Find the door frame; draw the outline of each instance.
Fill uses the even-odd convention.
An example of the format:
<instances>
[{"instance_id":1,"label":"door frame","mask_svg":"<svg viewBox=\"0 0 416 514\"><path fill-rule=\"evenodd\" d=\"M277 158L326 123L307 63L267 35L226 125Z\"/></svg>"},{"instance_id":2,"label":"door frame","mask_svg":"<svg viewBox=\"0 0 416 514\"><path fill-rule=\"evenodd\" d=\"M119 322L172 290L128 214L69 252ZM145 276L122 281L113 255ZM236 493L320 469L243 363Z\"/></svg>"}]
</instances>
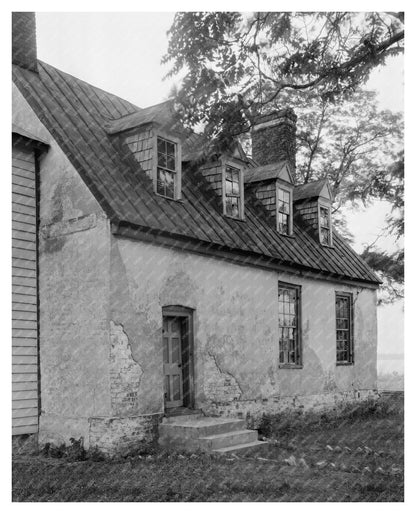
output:
<instances>
[{"instance_id":1,"label":"door frame","mask_svg":"<svg viewBox=\"0 0 416 514\"><path fill-rule=\"evenodd\" d=\"M182 374L183 398L184 402L183 406L190 409L194 408L195 393L194 372L194 309L178 305L162 306L162 321L164 317L176 317L181 318L186 325L188 331L182 331L181 349L182 355ZM187 382L187 391L185 395L185 384ZM166 406L164 402L164 408L166 411Z\"/></svg>"}]
</instances>

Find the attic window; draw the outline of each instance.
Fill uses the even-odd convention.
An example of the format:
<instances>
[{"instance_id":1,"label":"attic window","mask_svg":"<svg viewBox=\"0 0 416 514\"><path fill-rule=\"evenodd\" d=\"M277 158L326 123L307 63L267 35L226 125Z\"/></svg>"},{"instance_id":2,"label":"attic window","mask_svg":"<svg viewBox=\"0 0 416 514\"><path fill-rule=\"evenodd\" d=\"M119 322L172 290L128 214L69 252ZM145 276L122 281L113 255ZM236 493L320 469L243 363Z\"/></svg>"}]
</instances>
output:
<instances>
[{"instance_id":1,"label":"attic window","mask_svg":"<svg viewBox=\"0 0 416 514\"><path fill-rule=\"evenodd\" d=\"M287 235L291 235L292 233L293 222L292 221L292 191L288 189L283 188L278 184L277 197L278 202L277 215L277 228L279 233Z\"/></svg>"},{"instance_id":2,"label":"attic window","mask_svg":"<svg viewBox=\"0 0 416 514\"><path fill-rule=\"evenodd\" d=\"M167 198L174 199L180 198L180 169L179 146L179 142L157 136L157 153L156 162L155 185L155 189L156 193Z\"/></svg>"},{"instance_id":3,"label":"attic window","mask_svg":"<svg viewBox=\"0 0 416 514\"><path fill-rule=\"evenodd\" d=\"M227 164L225 165L224 182L224 214L233 218L242 219L243 217L243 192L242 175L241 170Z\"/></svg>"},{"instance_id":4,"label":"attic window","mask_svg":"<svg viewBox=\"0 0 416 514\"><path fill-rule=\"evenodd\" d=\"M330 212L329 208L321 205L319 207L319 223L320 237L320 241L323 245L330 246L332 243L331 225Z\"/></svg>"}]
</instances>

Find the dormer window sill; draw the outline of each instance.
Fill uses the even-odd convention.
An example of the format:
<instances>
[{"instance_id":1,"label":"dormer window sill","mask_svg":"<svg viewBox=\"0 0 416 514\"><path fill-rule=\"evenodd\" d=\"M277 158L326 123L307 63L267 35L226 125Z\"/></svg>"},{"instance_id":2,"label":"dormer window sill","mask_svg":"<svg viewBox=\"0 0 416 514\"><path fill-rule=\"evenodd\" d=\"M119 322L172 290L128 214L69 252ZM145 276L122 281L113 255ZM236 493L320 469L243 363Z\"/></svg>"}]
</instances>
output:
<instances>
[{"instance_id":1,"label":"dormer window sill","mask_svg":"<svg viewBox=\"0 0 416 514\"><path fill-rule=\"evenodd\" d=\"M179 200L179 198L177 199L162 195L162 194L156 192L154 193L157 197L162 198L173 202L180 203L184 203L184 201L181 197Z\"/></svg>"},{"instance_id":2,"label":"dormer window sill","mask_svg":"<svg viewBox=\"0 0 416 514\"><path fill-rule=\"evenodd\" d=\"M296 237L292 234L286 234L278 232L277 232L279 235L290 239L296 239Z\"/></svg>"},{"instance_id":3,"label":"dormer window sill","mask_svg":"<svg viewBox=\"0 0 416 514\"><path fill-rule=\"evenodd\" d=\"M336 248L332 245L328 245L321 243L320 243L322 247L334 250Z\"/></svg>"},{"instance_id":4,"label":"dormer window sill","mask_svg":"<svg viewBox=\"0 0 416 514\"><path fill-rule=\"evenodd\" d=\"M246 219L244 218L235 217L225 214L224 213L224 217L225 217L232 220L242 222L246 222Z\"/></svg>"}]
</instances>

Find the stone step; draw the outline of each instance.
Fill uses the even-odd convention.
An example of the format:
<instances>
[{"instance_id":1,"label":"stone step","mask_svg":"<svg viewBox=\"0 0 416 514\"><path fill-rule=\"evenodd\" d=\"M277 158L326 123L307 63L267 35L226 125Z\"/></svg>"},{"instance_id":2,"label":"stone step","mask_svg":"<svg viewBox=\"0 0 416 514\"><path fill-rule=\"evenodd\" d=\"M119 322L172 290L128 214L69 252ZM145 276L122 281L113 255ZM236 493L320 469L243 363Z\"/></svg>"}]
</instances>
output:
<instances>
[{"instance_id":1,"label":"stone step","mask_svg":"<svg viewBox=\"0 0 416 514\"><path fill-rule=\"evenodd\" d=\"M257 441L258 437L257 431L253 430L234 430L236 431L227 432L199 438L200 445L201 449L211 450L215 450L227 447L250 443Z\"/></svg>"},{"instance_id":2,"label":"stone step","mask_svg":"<svg viewBox=\"0 0 416 514\"><path fill-rule=\"evenodd\" d=\"M196 411L192 412L186 412L172 416L172 415L165 416L162 420L162 424L177 424L182 422L196 420L204 417L202 411Z\"/></svg>"},{"instance_id":3,"label":"stone step","mask_svg":"<svg viewBox=\"0 0 416 514\"><path fill-rule=\"evenodd\" d=\"M246 450L257 447L268 443L264 441L257 441L259 440L248 443L240 444L235 445L212 450L214 453L224 454L229 453L234 453L243 452Z\"/></svg>"},{"instance_id":4,"label":"stone step","mask_svg":"<svg viewBox=\"0 0 416 514\"><path fill-rule=\"evenodd\" d=\"M245 429L246 421L239 419L203 417L195 419L194 416L192 419L184 420L177 420L167 423L162 423L159 427L159 432L160 440L163 440L164 438L173 439L181 438L185 439L195 439L228 432Z\"/></svg>"}]
</instances>

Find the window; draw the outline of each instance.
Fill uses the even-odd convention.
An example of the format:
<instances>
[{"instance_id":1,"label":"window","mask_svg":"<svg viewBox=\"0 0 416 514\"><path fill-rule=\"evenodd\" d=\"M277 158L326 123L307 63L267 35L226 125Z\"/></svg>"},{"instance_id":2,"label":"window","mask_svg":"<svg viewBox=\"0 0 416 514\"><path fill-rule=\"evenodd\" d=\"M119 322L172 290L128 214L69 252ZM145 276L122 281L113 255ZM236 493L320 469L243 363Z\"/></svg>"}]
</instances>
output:
<instances>
[{"instance_id":1,"label":"window","mask_svg":"<svg viewBox=\"0 0 416 514\"><path fill-rule=\"evenodd\" d=\"M225 180L224 213L228 216L235 218L243 218L242 184L241 172L242 171L229 165L225 165Z\"/></svg>"},{"instance_id":2,"label":"window","mask_svg":"<svg viewBox=\"0 0 416 514\"><path fill-rule=\"evenodd\" d=\"M287 235L291 235L292 231L292 204L291 191L278 187L278 196L277 221L278 229L279 233Z\"/></svg>"},{"instance_id":3,"label":"window","mask_svg":"<svg viewBox=\"0 0 416 514\"><path fill-rule=\"evenodd\" d=\"M157 136L157 156L156 179L156 192L165 197L174 199L178 197L178 171L179 165L178 160L177 143L168 140Z\"/></svg>"},{"instance_id":4,"label":"window","mask_svg":"<svg viewBox=\"0 0 416 514\"><path fill-rule=\"evenodd\" d=\"M320 240L323 245L331 246L331 231L330 216L330 212L329 208L319 205L319 216L320 236Z\"/></svg>"},{"instance_id":5,"label":"window","mask_svg":"<svg viewBox=\"0 0 416 514\"><path fill-rule=\"evenodd\" d=\"M353 364L353 329L352 294L348 293L336 293L336 360L337 364Z\"/></svg>"},{"instance_id":6,"label":"window","mask_svg":"<svg viewBox=\"0 0 416 514\"><path fill-rule=\"evenodd\" d=\"M279 321L279 366L301 366L301 351L300 328L300 286L297 286L279 283L278 295Z\"/></svg>"}]
</instances>

